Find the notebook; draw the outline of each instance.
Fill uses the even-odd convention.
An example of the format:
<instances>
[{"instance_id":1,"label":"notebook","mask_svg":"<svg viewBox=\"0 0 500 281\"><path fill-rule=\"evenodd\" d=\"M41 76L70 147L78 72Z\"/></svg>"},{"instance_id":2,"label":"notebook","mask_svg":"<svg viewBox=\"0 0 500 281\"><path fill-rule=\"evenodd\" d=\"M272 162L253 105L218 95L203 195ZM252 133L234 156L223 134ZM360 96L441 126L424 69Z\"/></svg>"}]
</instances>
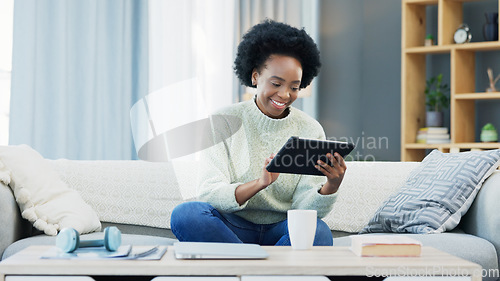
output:
<instances>
[{"instance_id":1,"label":"notebook","mask_svg":"<svg viewBox=\"0 0 500 281\"><path fill-rule=\"evenodd\" d=\"M269 255L260 245L256 244L225 243L205 242L176 242L174 245L174 251L176 259L266 259Z\"/></svg>"}]
</instances>

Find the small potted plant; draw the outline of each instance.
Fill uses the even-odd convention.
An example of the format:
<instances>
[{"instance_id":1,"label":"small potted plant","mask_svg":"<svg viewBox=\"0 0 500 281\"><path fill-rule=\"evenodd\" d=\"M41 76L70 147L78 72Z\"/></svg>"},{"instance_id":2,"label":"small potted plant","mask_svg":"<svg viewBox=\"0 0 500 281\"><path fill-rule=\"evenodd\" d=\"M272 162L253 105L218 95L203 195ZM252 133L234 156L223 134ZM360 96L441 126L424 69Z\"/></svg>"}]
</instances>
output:
<instances>
[{"instance_id":1,"label":"small potted plant","mask_svg":"<svg viewBox=\"0 0 500 281\"><path fill-rule=\"evenodd\" d=\"M483 126L482 131L481 129L480 140L483 142L496 142L498 139L498 135L495 127L491 123L487 123L487 124Z\"/></svg>"},{"instance_id":2,"label":"small potted plant","mask_svg":"<svg viewBox=\"0 0 500 281\"><path fill-rule=\"evenodd\" d=\"M428 34L425 38L424 42L424 46L432 46L434 43L434 39L432 35L433 34Z\"/></svg>"},{"instance_id":3,"label":"small potted plant","mask_svg":"<svg viewBox=\"0 0 500 281\"><path fill-rule=\"evenodd\" d=\"M449 107L449 102L450 102L448 94L449 92L449 85L442 82L442 74L432 77L426 81L426 86L425 90L427 111L426 114L426 127L443 127L443 112L442 110Z\"/></svg>"}]
</instances>

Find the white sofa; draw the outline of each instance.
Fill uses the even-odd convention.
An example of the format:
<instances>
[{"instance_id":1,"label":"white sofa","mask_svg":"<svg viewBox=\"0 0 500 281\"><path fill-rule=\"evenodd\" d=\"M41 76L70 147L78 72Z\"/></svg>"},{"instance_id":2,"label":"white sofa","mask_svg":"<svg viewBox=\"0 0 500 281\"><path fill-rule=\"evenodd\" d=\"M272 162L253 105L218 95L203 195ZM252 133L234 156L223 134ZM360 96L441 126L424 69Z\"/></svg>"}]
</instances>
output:
<instances>
[{"instance_id":1,"label":"white sofa","mask_svg":"<svg viewBox=\"0 0 500 281\"><path fill-rule=\"evenodd\" d=\"M194 193L192 163L155 163L140 161L83 161L60 159L62 160L46 160L57 172L62 180L70 187L78 191L82 197L96 212L103 226L116 225L122 231L124 243L149 245L154 244L171 244L176 240L170 229L170 214L174 207L191 197ZM350 246L350 235L355 234L365 225L381 203L401 186L409 172L420 163L414 162L348 162L348 169L338 195L338 199L332 211L325 219L331 228L334 239L334 246ZM482 265L484 269L493 270L498 269L500 246L500 213L497 206L500 199L500 171L496 171L487 179L471 207L456 229L440 234L409 234L413 237L423 242L424 246L431 246ZM33 228L29 222L22 218L10 187L0 183L0 253L3 259L30 245L41 244L54 244L55 237L45 235ZM84 234L82 239L101 237L102 233Z\"/></svg>"}]
</instances>

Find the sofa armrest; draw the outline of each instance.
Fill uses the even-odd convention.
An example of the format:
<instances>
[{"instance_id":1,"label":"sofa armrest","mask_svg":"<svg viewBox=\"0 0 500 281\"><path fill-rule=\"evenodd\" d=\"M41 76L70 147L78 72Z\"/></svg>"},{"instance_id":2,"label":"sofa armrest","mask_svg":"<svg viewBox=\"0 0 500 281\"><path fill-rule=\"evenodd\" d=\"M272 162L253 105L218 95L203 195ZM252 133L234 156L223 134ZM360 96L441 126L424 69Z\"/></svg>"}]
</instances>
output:
<instances>
[{"instance_id":1,"label":"sofa armrest","mask_svg":"<svg viewBox=\"0 0 500 281\"><path fill-rule=\"evenodd\" d=\"M498 209L498 202L500 199L500 171L495 171L484 183L478 194L474 202L468 211L464 216L460 226L461 229L467 233L483 238L491 242L496 249L499 262L500 260L500 237L497 232L500 228L500 213Z\"/></svg>"},{"instance_id":2,"label":"sofa armrest","mask_svg":"<svg viewBox=\"0 0 500 281\"><path fill-rule=\"evenodd\" d=\"M14 242L31 234L31 224L27 221L22 218L20 212L19 208L16 202L12 192L10 188L2 183L0 183L0 238L0 257L8 246Z\"/></svg>"}]
</instances>

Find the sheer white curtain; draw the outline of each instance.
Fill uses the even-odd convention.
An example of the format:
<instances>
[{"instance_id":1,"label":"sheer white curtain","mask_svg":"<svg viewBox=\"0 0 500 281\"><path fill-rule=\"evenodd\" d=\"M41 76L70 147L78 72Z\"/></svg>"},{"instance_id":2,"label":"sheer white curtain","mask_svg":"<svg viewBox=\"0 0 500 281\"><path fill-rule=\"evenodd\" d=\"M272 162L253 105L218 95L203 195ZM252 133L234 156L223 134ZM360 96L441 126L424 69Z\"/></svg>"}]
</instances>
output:
<instances>
[{"instance_id":1,"label":"sheer white curtain","mask_svg":"<svg viewBox=\"0 0 500 281\"><path fill-rule=\"evenodd\" d=\"M234 77L232 66L233 62L234 34L234 0L215 0L211 1L197 0L180 1L176 0L150 0L149 5L149 95L135 105L131 110L132 124L135 145L141 159L153 161L169 161L179 147L171 148L173 140L167 140L166 135L177 128L184 128L183 133L190 131L192 135L182 136L189 140L197 137L193 130L198 121L206 119L215 110L233 103L235 94L233 89ZM148 149L141 151L144 146ZM189 148L182 148L189 152Z\"/></svg>"},{"instance_id":2,"label":"sheer white curtain","mask_svg":"<svg viewBox=\"0 0 500 281\"><path fill-rule=\"evenodd\" d=\"M52 159L63 158L83 160L123 160L136 158L130 126L129 111L132 104L147 93L147 10L148 2L139 0L106 1L94 0L81 1L25 0L15 0L14 7L12 70L10 108L9 145L26 144L31 146L46 158Z\"/></svg>"},{"instance_id":3,"label":"sheer white curtain","mask_svg":"<svg viewBox=\"0 0 500 281\"><path fill-rule=\"evenodd\" d=\"M131 123L134 134L134 141L139 158L144 160L170 162L175 170L176 182L183 197L189 199L195 196L193 185L196 181L196 177L198 152L209 146L207 130L211 121L209 115L218 109L229 105L235 102L234 80L233 67L235 31L234 27L235 17L235 2L231 0L189 0L185 1L171 0L150 0L149 5L149 94L131 108ZM186 169L186 164L192 169Z\"/></svg>"},{"instance_id":4,"label":"sheer white curtain","mask_svg":"<svg viewBox=\"0 0 500 281\"><path fill-rule=\"evenodd\" d=\"M232 66L233 62L234 26L234 1L230 0L190 0L186 1L170 0L154 0L149 2L149 33L150 37L149 60L149 88L151 93L159 93L181 103L173 104L171 110L164 110L164 120L168 124L169 120L188 121L194 120L179 120L179 117L185 118L192 117L198 119L221 107L233 103L233 73ZM169 91L170 87L179 83L186 83L189 80L197 86L197 91L181 91L177 92ZM179 125L174 123L173 127Z\"/></svg>"}]
</instances>

